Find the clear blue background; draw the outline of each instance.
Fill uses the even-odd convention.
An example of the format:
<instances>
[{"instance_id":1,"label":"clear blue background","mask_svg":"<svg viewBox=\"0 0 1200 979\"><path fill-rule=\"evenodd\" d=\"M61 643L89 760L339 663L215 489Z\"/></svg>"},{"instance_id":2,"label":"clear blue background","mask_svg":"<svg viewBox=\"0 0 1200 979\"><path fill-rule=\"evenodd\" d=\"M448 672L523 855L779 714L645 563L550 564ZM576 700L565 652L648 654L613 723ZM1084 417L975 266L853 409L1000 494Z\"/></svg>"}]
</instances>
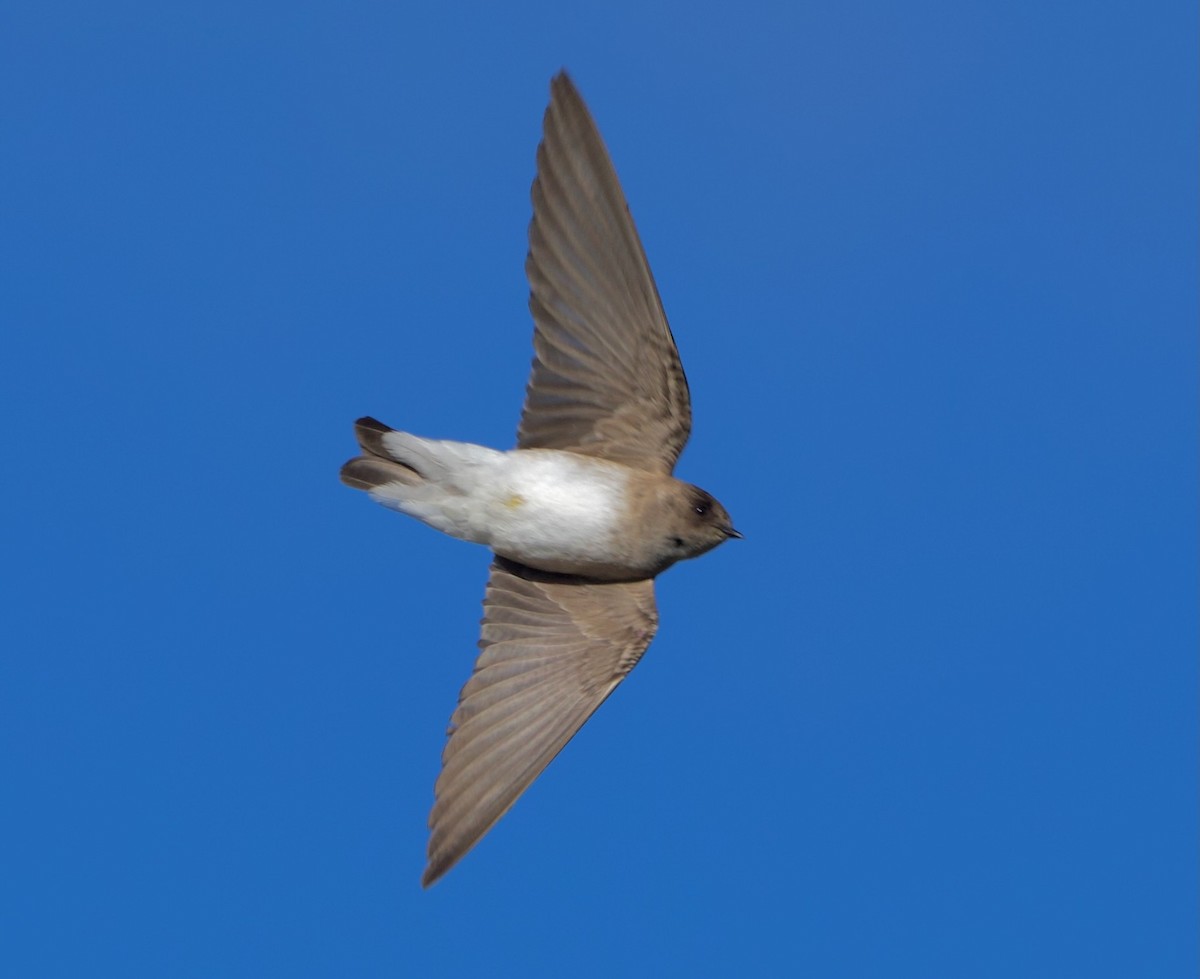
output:
<instances>
[{"instance_id":1,"label":"clear blue background","mask_svg":"<svg viewBox=\"0 0 1200 979\"><path fill-rule=\"evenodd\" d=\"M1194 4L998 2L759 4L41 3L9 4L0 16L0 378L3 610L0 658L0 971L13 976L1193 976L1196 965L1196 12ZM422 434L511 446L531 352L523 267L529 188L549 77L567 65L607 135L692 380L696 427L679 472L722 498L747 537L660 579L662 630L642 665L495 831L435 889L420 891L426 820L447 719L472 663L487 554L374 506L336 481L361 413Z\"/></svg>"}]
</instances>

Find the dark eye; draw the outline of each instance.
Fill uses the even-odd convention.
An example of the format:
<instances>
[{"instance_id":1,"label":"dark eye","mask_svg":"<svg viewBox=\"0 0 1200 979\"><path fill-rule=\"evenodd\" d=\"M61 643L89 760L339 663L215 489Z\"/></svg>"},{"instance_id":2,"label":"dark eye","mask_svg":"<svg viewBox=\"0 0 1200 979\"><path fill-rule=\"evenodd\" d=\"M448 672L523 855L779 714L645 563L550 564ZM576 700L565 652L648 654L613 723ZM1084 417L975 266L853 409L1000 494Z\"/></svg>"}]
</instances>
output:
<instances>
[{"instance_id":1,"label":"dark eye","mask_svg":"<svg viewBox=\"0 0 1200 979\"><path fill-rule=\"evenodd\" d=\"M696 514L702 517L706 516L711 508L708 502L701 502L694 505L693 509Z\"/></svg>"}]
</instances>

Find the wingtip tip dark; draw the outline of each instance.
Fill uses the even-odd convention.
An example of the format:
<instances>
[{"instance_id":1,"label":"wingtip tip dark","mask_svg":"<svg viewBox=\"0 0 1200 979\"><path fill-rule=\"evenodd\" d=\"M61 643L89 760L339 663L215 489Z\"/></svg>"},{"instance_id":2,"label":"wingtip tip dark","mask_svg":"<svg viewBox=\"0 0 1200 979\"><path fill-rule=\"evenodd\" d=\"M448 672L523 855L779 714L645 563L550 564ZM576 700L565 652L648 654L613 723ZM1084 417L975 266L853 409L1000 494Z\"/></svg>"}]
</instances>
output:
<instances>
[{"instance_id":1,"label":"wingtip tip dark","mask_svg":"<svg viewBox=\"0 0 1200 979\"><path fill-rule=\"evenodd\" d=\"M552 96L563 94L568 94L577 98L579 97L578 89L570 72L564 67L560 67L551 80L551 85L550 85Z\"/></svg>"},{"instance_id":2,"label":"wingtip tip dark","mask_svg":"<svg viewBox=\"0 0 1200 979\"><path fill-rule=\"evenodd\" d=\"M448 866L443 866L437 865L431 862L422 873L421 882L422 889L427 890L439 881L449 868Z\"/></svg>"}]
</instances>

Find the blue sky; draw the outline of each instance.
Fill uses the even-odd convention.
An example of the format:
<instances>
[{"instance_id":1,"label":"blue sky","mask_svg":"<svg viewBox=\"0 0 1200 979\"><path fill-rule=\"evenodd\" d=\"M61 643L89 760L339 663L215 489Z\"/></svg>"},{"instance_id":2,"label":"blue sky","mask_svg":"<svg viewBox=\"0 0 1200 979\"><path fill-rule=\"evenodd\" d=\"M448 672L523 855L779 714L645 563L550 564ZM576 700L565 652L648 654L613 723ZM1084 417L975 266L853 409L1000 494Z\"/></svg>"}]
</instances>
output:
<instances>
[{"instance_id":1,"label":"blue sky","mask_svg":"<svg viewBox=\"0 0 1200 979\"><path fill-rule=\"evenodd\" d=\"M1196 969L1196 12L1193 5L998 3L699 4L47 3L10 5L0 17L0 367L4 596L0 612L0 961L11 976L460 976L464 975L1171 976ZM661 632L638 669L491 835L432 891L419 890L428 813L446 722L473 658L487 554L374 506L336 480L360 413L424 435L511 446L531 352L523 264L534 156L551 74L569 67L607 136L692 382L695 428L678 473L717 494L747 537L660 579Z\"/></svg>"}]
</instances>

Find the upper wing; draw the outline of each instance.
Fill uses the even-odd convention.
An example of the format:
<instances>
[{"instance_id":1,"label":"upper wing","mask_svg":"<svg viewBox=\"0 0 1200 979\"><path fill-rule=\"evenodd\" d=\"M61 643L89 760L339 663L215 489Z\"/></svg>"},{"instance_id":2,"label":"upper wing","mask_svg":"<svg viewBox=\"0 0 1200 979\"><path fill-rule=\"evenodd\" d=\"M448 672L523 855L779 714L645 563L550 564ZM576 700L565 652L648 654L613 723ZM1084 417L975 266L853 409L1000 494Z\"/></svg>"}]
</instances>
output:
<instances>
[{"instance_id":1,"label":"upper wing","mask_svg":"<svg viewBox=\"0 0 1200 979\"><path fill-rule=\"evenodd\" d=\"M535 323L533 365L517 439L521 448L560 448L605 458L646 470L670 473L689 435L692 420L687 382L650 270L617 177L599 133L579 93L564 72L551 82L551 100L545 116L543 141L538 150L526 272L531 286L530 307Z\"/></svg>"},{"instance_id":2,"label":"upper wing","mask_svg":"<svg viewBox=\"0 0 1200 979\"><path fill-rule=\"evenodd\" d=\"M431 835L423 883L426 887L445 873L498 821L640 659L658 628L652 581L597 583L544 574L498 558L492 567L485 595L480 657L454 711L430 819Z\"/></svg>"}]
</instances>

